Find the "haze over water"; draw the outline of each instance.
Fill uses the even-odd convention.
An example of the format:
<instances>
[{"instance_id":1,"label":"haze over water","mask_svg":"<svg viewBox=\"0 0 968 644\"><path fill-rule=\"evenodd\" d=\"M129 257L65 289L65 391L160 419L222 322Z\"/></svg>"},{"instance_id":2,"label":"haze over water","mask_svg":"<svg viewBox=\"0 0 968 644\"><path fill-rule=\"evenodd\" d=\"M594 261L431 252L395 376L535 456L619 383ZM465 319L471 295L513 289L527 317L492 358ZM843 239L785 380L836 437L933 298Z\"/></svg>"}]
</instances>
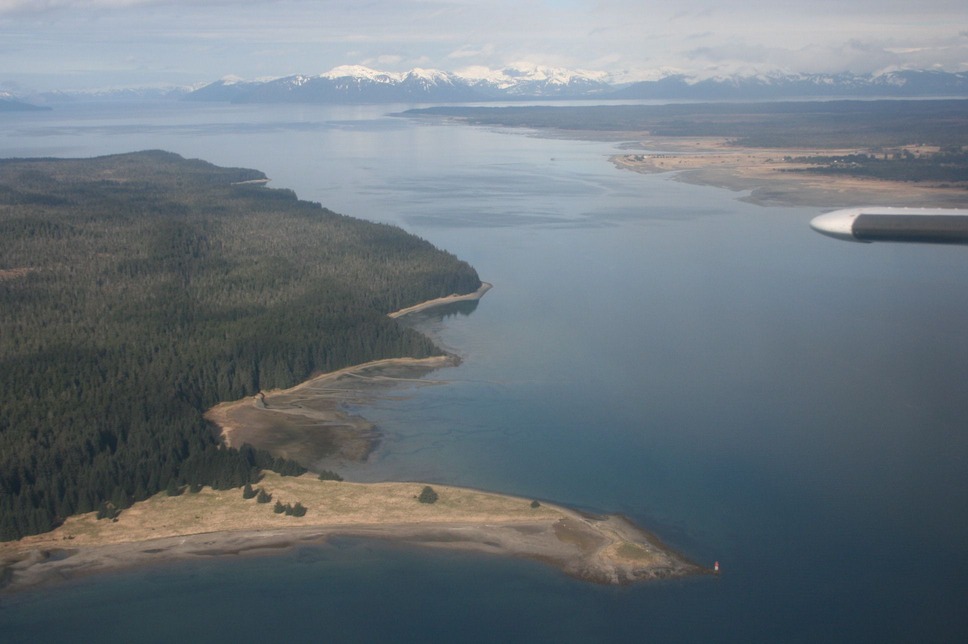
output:
<instances>
[{"instance_id":1,"label":"haze over water","mask_svg":"<svg viewBox=\"0 0 968 644\"><path fill-rule=\"evenodd\" d=\"M385 438L367 465L338 468L352 480L410 479L486 488L602 512L623 512L699 563L722 562L723 575L617 588L591 586L534 563L352 540L265 558L179 564L94 578L0 602L0 632L16 641L95 639L125 641L268 639L527 641L962 641L968 633L968 475L968 296L968 251L954 246L845 244L813 234L806 223L821 209L761 207L740 202L736 193L617 170L606 161L614 144L550 139L455 125L431 125L383 116L387 108L168 106L138 111L79 105L47 113L4 115L0 156L81 156L159 148L225 165L259 168L281 187L344 214L397 224L468 260L494 287L472 313L424 319L420 324L464 358L462 366L429 375L444 385L403 387L357 412L378 423Z\"/></svg>"}]
</instances>

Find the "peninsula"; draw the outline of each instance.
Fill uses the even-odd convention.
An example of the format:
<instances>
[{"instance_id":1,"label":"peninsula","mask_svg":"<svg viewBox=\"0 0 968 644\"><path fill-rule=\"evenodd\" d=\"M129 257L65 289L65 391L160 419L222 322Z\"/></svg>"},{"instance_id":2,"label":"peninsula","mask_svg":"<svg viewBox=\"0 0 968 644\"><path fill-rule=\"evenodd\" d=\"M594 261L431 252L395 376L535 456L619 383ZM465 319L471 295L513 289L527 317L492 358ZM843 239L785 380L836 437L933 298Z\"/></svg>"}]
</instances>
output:
<instances>
[{"instance_id":1,"label":"peninsula","mask_svg":"<svg viewBox=\"0 0 968 644\"><path fill-rule=\"evenodd\" d=\"M260 503L256 498L244 499L241 489L215 490L208 488L171 497L161 493L124 510L116 520L98 520L93 513L71 517L54 531L0 544L0 591L11 592L89 574L166 561L271 552L280 548L317 543L336 535L392 539L420 546L457 549L535 559L553 565L572 576L597 583L615 584L709 572L673 554L652 537L618 516L592 517L552 504L450 486L432 485L438 499L433 503L419 502L423 483L355 483L318 480L312 473L290 478L267 471L255 487L272 497L270 502ZM302 517L274 511L276 501L290 505L298 502L306 511Z\"/></svg>"},{"instance_id":2,"label":"peninsula","mask_svg":"<svg viewBox=\"0 0 968 644\"><path fill-rule=\"evenodd\" d=\"M8 592L104 570L180 558L238 554L324 540L333 535L391 538L425 546L459 548L539 559L577 577L607 584L704 572L620 517L591 517L549 503L435 484L336 482L303 472L328 458L364 460L372 447L372 427L341 410L367 387L411 379L458 360L394 317L480 297L490 288L468 264L394 227L351 219L298 199L289 191L268 189L259 171L218 167L161 151L85 159L0 159L0 324L14 332L0 335L0 385L8 396L0 412L0 583Z\"/></svg>"}]
</instances>

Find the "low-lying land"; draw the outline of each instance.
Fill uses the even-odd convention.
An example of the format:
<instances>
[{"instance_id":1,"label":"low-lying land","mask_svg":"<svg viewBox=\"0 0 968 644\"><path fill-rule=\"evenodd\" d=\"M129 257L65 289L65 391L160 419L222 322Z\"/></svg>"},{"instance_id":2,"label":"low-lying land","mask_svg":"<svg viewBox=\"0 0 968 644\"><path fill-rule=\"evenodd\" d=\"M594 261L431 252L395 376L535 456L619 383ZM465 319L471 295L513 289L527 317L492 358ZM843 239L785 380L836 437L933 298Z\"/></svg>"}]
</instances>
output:
<instances>
[{"instance_id":1,"label":"low-lying land","mask_svg":"<svg viewBox=\"0 0 968 644\"><path fill-rule=\"evenodd\" d=\"M343 408L349 404L360 404L381 389L407 380L433 385L433 381L417 378L435 369L455 364L457 359L449 355L425 358L400 358L380 360L319 375L290 389L266 391L240 400L222 403L206 411L205 418L219 428L223 443L229 447L238 448L245 444L272 452L276 456L291 459L310 469L317 469L332 461L360 462L366 459L378 440L378 433L372 423L360 416L347 413Z\"/></svg>"},{"instance_id":2,"label":"low-lying land","mask_svg":"<svg viewBox=\"0 0 968 644\"><path fill-rule=\"evenodd\" d=\"M430 385L436 382L421 377L436 369L456 365L460 360L451 354L423 358L393 358L374 361L318 375L291 388L262 391L253 396L216 405L205 413L205 418L219 428L222 442L228 447L239 448L245 443L271 452L276 456L293 460L310 469L317 470L327 467L333 462L363 462L379 440L377 429L367 419L345 412L345 405L361 404L386 388L406 382ZM435 298L391 313L387 317L396 318L460 302L478 301L493 286L485 282L475 292Z\"/></svg>"},{"instance_id":3,"label":"low-lying land","mask_svg":"<svg viewBox=\"0 0 968 644\"><path fill-rule=\"evenodd\" d=\"M389 313L387 317L394 318L404 317L403 316L428 310L433 308L445 306L461 302L470 302L478 300L488 291L492 288L492 284L486 282L482 282L480 287L474 292L466 294L454 294L430 300Z\"/></svg>"},{"instance_id":4,"label":"low-lying land","mask_svg":"<svg viewBox=\"0 0 968 644\"><path fill-rule=\"evenodd\" d=\"M647 133L629 134L637 140L634 146L643 151L612 156L611 160L617 167L642 173L677 173L676 179L687 182L749 192L741 199L762 205L799 205L835 208L874 204L932 207L964 207L968 202L968 181L928 180L914 182L853 173L829 159L874 155L874 151L867 148L840 148L834 149L745 147L725 138L653 137ZM909 154L927 155L940 153L936 146L906 146L898 149Z\"/></svg>"},{"instance_id":5,"label":"low-lying land","mask_svg":"<svg viewBox=\"0 0 968 644\"><path fill-rule=\"evenodd\" d=\"M402 115L415 118L451 119L474 125L527 128L537 135L623 142L632 152L611 157L618 167L644 173L672 172L678 180L748 192L742 199L766 205L804 205L833 208L875 204L962 207L968 203L968 100L896 100L862 101L836 101L630 105L475 107L438 107L409 110Z\"/></svg>"},{"instance_id":6,"label":"low-lying land","mask_svg":"<svg viewBox=\"0 0 968 644\"><path fill-rule=\"evenodd\" d=\"M243 498L242 489L216 490L208 488L175 496L160 493L123 511L116 520L96 519L95 512L71 517L58 530L0 544L0 577L7 592L103 571L168 560L231 555L323 541L334 535L391 538L418 545L462 549L532 558L554 565L570 575L595 582L612 584L709 572L671 552L652 537L618 516L591 517L557 506L526 499L436 484L437 501L425 504L418 500L424 485L417 483L379 483L365 484L319 480L312 474L287 478L268 471L254 487L272 496L269 502ZM276 504L299 504L307 510L303 517L277 512Z\"/></svg>"}]
</instances>

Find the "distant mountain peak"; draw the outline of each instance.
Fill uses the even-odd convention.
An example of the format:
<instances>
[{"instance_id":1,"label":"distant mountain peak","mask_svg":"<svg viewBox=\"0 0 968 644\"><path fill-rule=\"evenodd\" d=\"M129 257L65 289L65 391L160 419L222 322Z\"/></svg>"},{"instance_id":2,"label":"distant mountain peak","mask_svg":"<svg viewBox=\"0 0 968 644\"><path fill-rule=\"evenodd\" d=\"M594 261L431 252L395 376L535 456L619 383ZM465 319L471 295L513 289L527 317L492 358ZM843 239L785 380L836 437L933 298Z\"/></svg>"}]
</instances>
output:
<instances>
[{"instance_id":1,"label":"distant mountain peak","mask_svg":"<svg viewBox=\"0 0 968 644\"><path fill-rule=\"evenodd\" d=\"M369 81L382 83L399 82L402 78L402 74L380 71L361 65L342 65L334 68L320 76L319 78L332 79L343 79L347 78L360 79L364 79Z\"/></svg>"},{"instance_id":2,"label":"distant mountain peak","mask_svg":"<svg viewBox=\"0 0 968 644\"><path fill-rule=\"evenodd\" d=\"M468 67L453 73L433 69L415 68L405 72L387 72L360 65L343 65L317 76L294 75L269 81L246 81L229 77L196 90L187 96L192 100L248 102L373 103L410 102L459 102L492 100L571 99L747 100L839 97L844 98L938 96L968 96L968 73L908 70L886 70L876 74L855 74L847 72L835 74L799 73L774 70L701 76L689 76L672 70L651 80L629 83L620 88L610 84L606 72L567 69L517 61L498 70L482 66Z\"/></svg>"}]
</instances>

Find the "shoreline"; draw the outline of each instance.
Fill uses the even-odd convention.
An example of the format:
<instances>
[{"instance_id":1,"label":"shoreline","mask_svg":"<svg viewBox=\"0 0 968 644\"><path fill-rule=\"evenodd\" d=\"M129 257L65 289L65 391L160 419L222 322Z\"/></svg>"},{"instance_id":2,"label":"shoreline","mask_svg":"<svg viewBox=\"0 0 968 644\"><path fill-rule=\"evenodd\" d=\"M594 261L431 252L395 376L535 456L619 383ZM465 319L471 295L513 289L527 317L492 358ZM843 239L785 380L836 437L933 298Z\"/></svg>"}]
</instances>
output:
<instances>
[{"instance_id":1,"label":"shoreline","mask_svg":"<svg viewBox=\"0 0 968 644\"><path fill-rule=\"evenodd\" d=\"M454 294L430 300L389 313L388 317L395 319L409 314L423 311L437 307L459 302L480 300L494 285L482 281L480 286L475 292L467 294L461 295Z\"/></svg>"},{"instance_id":2,"label":"shoreline","mask_svg":"<svg viewBox=\"0 0 968 644\"><path fill-rule=\"evenodd\" d=\"M413 546L463 550L539 561L577 579L603 584L622 584L713 572L685 559L627 519L617 515L593 516L558 505L462 487L433 484L440 499L430 505L416 500L425 484L412 482L361 483L321 481L312 473L287 478L266 470L254 488L262 488L279 503L304 505L308 512L300 517L277 513L273 504L242 498L242 489L214 490L210 488L169 497L164 491L125 510L114 520L97 520L95 512L70 517L54 531L0 544L0 596L118 570L202 558L265 554L302 545L324 544L332 537L387 539ZM350 447L339 455L364 461L372 445L373 424L339 410L341 405L373 394L366 388L415 380L408 376L459 363L458 357L449 355L426 358L393 358L374 361L315 376L289 389L268 391L241 400L221 403L205 412L205 418L219 427L224 444L237 447L261 432L256 416L271 416L268 426L278 425L280 417L295 418L304 425L295 429L341 428ZM439 298L390 314L394 318L455 302L480 299L492 286L484 282L474 294ZM290 458L293 448L273 446L272 453ZM278 427L266 432L270 438L279 438Z\"/></svg>"},{"instance_id":3,"label":"shoreline","mask_svg":"<svg viewBox=\"0 0 968 644\"><path fill-rule=\"evenodd\" d=\"M739 200L762 206L812 206L830 208L842 208L877 204L901 206L946 207L964 207L968 202L968 191L965 187L927 182L904 182L852 176L798 172L811 166L803 160L815 157L866 154L871 150L856 148L832 149L806 148L764 148L736 146L729 139L696 137L658 137L643 133L638 136L631 135L624 147L631 151L610 156L609 161L618 168L644 174L672 173L675 179L687 183L723 188L735 192L749 192Z\"/></svg>"},{"instance_id":4,"label":"shoreline","mask_svg":"<svg viewBox=\"0 0 968 644\"><path fill-rule=\"evenodd\" d=\"M425 358L400 357L377 360L319 374L288 389L266 390L239 400L222 402L206 410L203 417L218 428L218 436L227 447L239 448L246 442L257 448L269 449L277 455L294 460L307 467L322 460L364 462L378 439L375 426L364 418L344 411L342 407L347 404L359 404L376 394L372 390L406 381L415 381L429 385L436 382L416 378L437 369L459 364L459 358L445 355Z\"/></svg>"},{"instance_id":5,"label":"shoreline","mask_svg":"<svg viewBox=\"0 0 968 644\"><path fill-rule=\"evenodd\" d=\"M537 560L578 579L601 584L621 584L712 572L682 558L651 535L620 515L593 516L553 504L467 488L433 484L440 499L430 505L417 501L424 484L411 482L362 483L321 481L312 473L287 478L266 470L254 488L261 488L279 503L303 505L308 512L300 517L275 512L275 505L242 498L242 488L223 490L208 489L169 497L164 491L125 510L114 520L96 518L96 512L70 517L54 531L0 544L0 596L112 571L200 558L264 554L301 545L323 544L333 537L384 538L417 547L454 549ZM447 355L421 359L397 358L379 360L318 375L287 390L267 391L241 400L222 403L208 410L204 416L220 428L223 441L231 447L250 441L252 413L312 420L322 426L347 425L349 433L366 434L374 428L367 420L338 411L338 406L371 394L359 388L414 379L402 377L458 363L457 357ZM396 312L395 317L456 302L478 299L492 287L484 282L475 293L436 299ZM275 454L287 456L286 450L273 449Z\"/></svg>"},{"instance_id":6,"label":"shoreline","mask_svg":"<svg viewBox=\"0 0 968 644\"><path fill-rule=\"evenodd\" d=\"M968 208L968 185L955 185L933 182L909 182L841 175L789 172L809 166L794 160L806 157L845 155L873 152L865 148L845 148L839 149L803 147L767 148L736 146L730 138L705 136L662 136L639 130L574 130L533 128L528 135L546 138L617 143L624 151L607 157L616 168L644 174L669 174L673 180L691 184L721 188L734 192L746 192L739 200L761 206L843 208L877 205L909 207ZM505 130L515 130L513 126L498 126ZM917 152L920 146L905 146Z\"/></svg>"},{"instance_id":7,"label":"shoreline","mask_svg":"<svg viewBox=\"0 0 968 644\"><path fill-rule=\"evenodd\" d=\"M168 498L163 492L122 512L117 521L95 519L96 512L72 517L52 532L0 544L0 594L9 594L117 570L202 558L263 554L302 545L325 544L332 536L388 539L412 546L453 549L530 559L550 565L574 578L601 584L622 584L712 572L688 561L622 516L590 516L555 504L533 504L529 499L445 485L433 485L440 498L434 505L416 501L423 483L356 483L320 481L310 474L287 478L268 471L258 485L280 500L299 501L309 510L303 518L274 513L272 505L243 499L240 488L217 491L205 487L200 493Z\"/></svg>"},{"instance_id":8,"label":"shoreline","mask_svg":"<svg viewBox=\"0 0 968 644\"><path fill-rule=\"evenodd\" d=\"M437 384L419 377L437 369L460 364L459 356L446 354L424 358L401 357L376 360L318 374L287 389L265 390L235 401L224 401L206 410L202 416L218 428L219 439L228 447L239 448L245 443L295 461L312 470L326 469L340 462L364 462L377 445L380 436L374 424L362 417L343 411L346 404L361 404L379 393L382 388L403 382L414 382L424 385ZM394 319L458 302L477 301L492 288L492 284L481 281L481 286L473 293L436 298L387 314Z\"/></svg>"}]
</instances>

